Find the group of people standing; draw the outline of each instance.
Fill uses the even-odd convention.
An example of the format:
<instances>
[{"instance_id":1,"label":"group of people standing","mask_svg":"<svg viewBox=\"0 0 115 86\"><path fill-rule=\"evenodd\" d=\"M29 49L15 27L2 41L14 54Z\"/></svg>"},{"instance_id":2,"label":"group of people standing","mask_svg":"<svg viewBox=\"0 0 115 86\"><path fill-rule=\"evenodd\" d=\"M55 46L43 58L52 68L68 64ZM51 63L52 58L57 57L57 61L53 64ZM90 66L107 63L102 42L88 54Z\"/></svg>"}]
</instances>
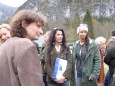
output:
<instances>
[{"instance_id":1,"label":"group of people standing","mask_svg":"<svg viewBox=\"0 0 115 86\"><path fill-rule=\"evenodd\" d=\"M79 38L80 39L73 43L72 53L69 46L66 41L66 37L63 29L59 28L55 28L50 31L46 32L45 36L45 40L43 45L40 49L40 51L38 55L37 49L33 41L38 39L38 38L42 33L43 35L43 30L42 28L46 22L46 18L43 14L37 13L31 10L22 10L18 12L11 18L10 25L1 25L0 28L0 35L1 43L2 43L0 47L0 85L3 86L98 86L98 79L100 74L101 74L100 70L103 69L102 62L104 62L103 54L104 53L100 52L100 49L95 40L91 39L88 35L88 26L85 24L80 24L76 31L76 33ZM56 78L56 79L52 78L52 74L54 69L55 62L57 57L59 58L67 61L67 65L66 69L61 77Z\"/></svg>"},{"instance_id":2,"label":"group of people standing","mask_svg":"<svg viewBox=\"0 0 115 86\"><path fill-rule=\"evenodd\" d=\"M46 77L47 86L98 86L98 84L97 80L100 73L101 63L100 55L98 46L97 45L95 41L89 38L88 33L88 26L85 24L79 24L81 25L77 28L76 33L79 37L79 40L77 41L73 44L72 53L71 52L70 48L66 43L66 39L65 34L63 30L63 29L58 28L54 28L50 33L49 38L49 42L48 42L46 47L44 48L46 53L44 53L44 55L46 56L40 58L44 58L45 65ZM62 59L67 60L67 67L62 77L56 78L58 79L53 79L52 76L53 71L55 63L57 57L61 58ZM41 52L42 54L43 48L40 49L42 50ZM42 55L43 56L43 54Z\"/></svg>"}]
</instances>

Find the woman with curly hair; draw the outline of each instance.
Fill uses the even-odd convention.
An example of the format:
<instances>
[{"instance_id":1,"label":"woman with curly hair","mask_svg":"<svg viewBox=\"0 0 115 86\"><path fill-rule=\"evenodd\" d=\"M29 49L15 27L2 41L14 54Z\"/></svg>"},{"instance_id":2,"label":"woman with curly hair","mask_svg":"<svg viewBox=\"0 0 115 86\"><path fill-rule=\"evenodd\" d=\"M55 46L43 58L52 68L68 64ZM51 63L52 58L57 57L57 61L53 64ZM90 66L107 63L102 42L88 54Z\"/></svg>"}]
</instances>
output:
<instances>
[{"instance_id":1,"label":"woman with curly hair","mask_svg":"<svg viewBox=\"0 0 115 86\"><path fill-rule=\"evenodd\" d=\"M13 36L0 46L0 85L3 86L44 86L42 78L42 71L40 63L40 59L38 56L37 50L35 46L32 41L38 39L38 38L43 32L42 28L45 23L45 17L41 14L35 12L31 10L22 10L18 12L12 17L12 18L10 22L11 28L11 36Z\"/></svg>"}]
</instances>

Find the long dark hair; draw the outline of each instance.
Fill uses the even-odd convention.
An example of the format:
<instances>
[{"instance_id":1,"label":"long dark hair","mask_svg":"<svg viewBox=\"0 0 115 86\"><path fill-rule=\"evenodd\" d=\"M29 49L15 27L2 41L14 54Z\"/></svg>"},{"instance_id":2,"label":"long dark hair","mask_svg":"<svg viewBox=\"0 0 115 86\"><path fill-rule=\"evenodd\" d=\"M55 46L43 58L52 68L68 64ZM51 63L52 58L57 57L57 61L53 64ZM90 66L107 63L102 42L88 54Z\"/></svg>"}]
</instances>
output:
<instances>
[{"instance_id":1,"label":"long dark hair","mask_svg":"<svg viewBox=\"0 0 115 86\"><path fill-rule=\"evenodd\" d=\"M88 32L85 39L85 43L86 51L88 51L89 41L89 39Z\"/></svg>"},{"instance_id":2,"label":"long dark hair","mask_svg":"<svg viewBox=\"0 0 115 86\"><path fill-rule=\"evenodd\" d=\"M55 28L57 29L53 29L50 34L48 46L48 52L50 53L55 43L55 33L56 35L57 31L61 31L63 35L62 44L61 43L62 47L66 48L66 39L65 35L64 30L60 28Z\"/></svg>"}]
</instances>

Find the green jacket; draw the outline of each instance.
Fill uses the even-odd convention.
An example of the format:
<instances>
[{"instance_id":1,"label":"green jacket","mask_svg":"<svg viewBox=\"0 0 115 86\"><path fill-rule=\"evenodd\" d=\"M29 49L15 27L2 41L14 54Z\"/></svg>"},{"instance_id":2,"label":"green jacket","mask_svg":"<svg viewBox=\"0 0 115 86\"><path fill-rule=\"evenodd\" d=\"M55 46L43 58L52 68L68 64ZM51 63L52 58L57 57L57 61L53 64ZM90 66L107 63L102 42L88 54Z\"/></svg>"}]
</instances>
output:
<instances>
[{"instance_id":1,"label":"green jacket","mask_svg":"<svg viewBox=\"0 0 115 86\"><path fill-rule=\"evenodd\" d=\"M46 55L46 50L47 44L43 43L43 44L40 50L40 59L43 72L44 73L46 73L45 63Z\"/></svg>"},{"instance_id":2,"label":"green jacket","mask_svg":"<svg viewBox=\"0 0 115 86\"><path fill-rule=\"evenodd\" d=\"M68 48L65 48L61 47L60 53L56 53L58 52L56 50L54 46L51 52L52 53L48 53L47 51L46 58L46 70L47 68L46 72L47 70L47 75L48 77L47 78L48 82L53 83L55 83L53 79L52 78L52 74L55 63L55 61L57 57L61 58L64 57L62 58L68 61L66 70L63 75L65 77L69 80L70 80L71 76L71 72L72 68L71 70L72 66L72 57L71 52L69 46L66 47Z\"/></svg>"},{"instance_id":3,"label":"green jacket","mask_svg":"<svg viewBox=\"0 0 115 86\"><path fill-rule=\"evenodd\" d=\"M84 61L83 67L82 70L82 86L98 86L97 83L97 79L100 72L101 64L100 56L98 48L94 41L90 39L89 44L89 45L86 57ZM70 84L70 86L78 86L76 85L77 81L76 83L77 80L75 78L76 74L75 73L75 65L77 61L76 58L76 52L77 46L79 41L77 41L73 44L72 57L72 62L73 60L72 64L73 62L72 67L72 78ZM94 78L94 80L93 81L89 81L88 78L90 76Z\"/></svg>"}]
</instances>

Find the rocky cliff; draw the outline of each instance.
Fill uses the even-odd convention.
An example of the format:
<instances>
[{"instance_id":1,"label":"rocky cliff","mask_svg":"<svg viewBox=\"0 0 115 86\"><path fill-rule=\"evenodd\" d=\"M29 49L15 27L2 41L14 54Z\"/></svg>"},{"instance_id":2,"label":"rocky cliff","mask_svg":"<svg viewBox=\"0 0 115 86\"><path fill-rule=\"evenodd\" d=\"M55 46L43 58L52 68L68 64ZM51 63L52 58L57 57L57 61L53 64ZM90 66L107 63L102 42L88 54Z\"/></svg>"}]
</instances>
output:
<instances>
[{"instance_id":1,"label":"rocky cliff","mask_svg":"<svg viewBox=\"0 0 115 86\"><path fill-rule=\"evenodd\" d=\"M24 9L24 8L28 9L32 9L37 11L41 11L43 13L48 17L53 20L61 19L66 18L72 17L72 16L77 14L82 18L86 12L85 13L86 9L89 9L92 15L92 16L96 16L98 17L102 16L107 17L113 17L114 14L115 16L115 0L29 0L23 4L19 9Z\"/></svg>"},{"instance_id":2,"label":"rocky cliff","mask_svg":"<svg viewBox=\"0 0 115 86\"><path fill-rule=\"evenodd\" d=\"M14 14L17 9L17 8L12 7L5 5L4 5L0 3L0 23L7 22L9 17L10 17Z\"/></svg>"}]
</instances>

